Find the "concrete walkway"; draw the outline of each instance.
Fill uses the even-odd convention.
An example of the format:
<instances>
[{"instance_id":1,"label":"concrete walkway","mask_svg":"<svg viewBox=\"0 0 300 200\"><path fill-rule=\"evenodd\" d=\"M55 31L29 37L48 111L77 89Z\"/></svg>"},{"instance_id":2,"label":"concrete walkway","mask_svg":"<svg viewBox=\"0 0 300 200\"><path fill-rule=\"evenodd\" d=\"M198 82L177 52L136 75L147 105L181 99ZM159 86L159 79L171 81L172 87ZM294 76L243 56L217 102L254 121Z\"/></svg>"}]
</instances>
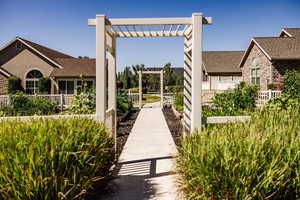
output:
<instances>
[{"instance_id":1,"label":"concrete walkway","mask_svg":"<svg viewBox=\"0 0 300 200\"><path fill-rule=\"evenodd\" d=\"M115 193L111 194L107 199L116 200L144 200L148 199L159 200L174 200L181 199L177 193L177 180L174 171L175 169L173 156L177 155L177 150L159 104L155 103L156 104L147 104L140 112L130 134L128 139L120 156L116 172L118 178L114 180L114 189Z\"/></svg>"}]
</instances>

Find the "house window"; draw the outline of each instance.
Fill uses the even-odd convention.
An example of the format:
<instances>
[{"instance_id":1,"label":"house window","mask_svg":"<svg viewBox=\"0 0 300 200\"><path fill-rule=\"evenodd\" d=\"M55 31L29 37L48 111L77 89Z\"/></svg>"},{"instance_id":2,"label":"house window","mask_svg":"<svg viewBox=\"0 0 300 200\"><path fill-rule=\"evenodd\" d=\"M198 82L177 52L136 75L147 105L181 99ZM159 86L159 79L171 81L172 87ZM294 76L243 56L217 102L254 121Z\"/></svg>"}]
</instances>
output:
<instances>
[{"instance_id":1,"label":"house window","mask_svg":"<svg viewBox=\"0 0 300 200\"><path fill-rule=\"evenodd\" d=\"M43 77L43 75L40 71L36 70L31 70L33 71L28 72L26 76L25 83L25 87L26 93L30 94L34 94L38 93L38 83L39 79Z\"/></svg>"},{"instance_id":2,"label":"house window","mask_svg":"<svg viewBox=\"0 0 300 200\"><path fill-rule=\"evenodd\" d=\"M260 63L258 58L254 58L251 64L251 83L254 84L260 84Z\"/></svg>"},{"instance_id":3,"label":"house window","mask_svg":"<svg viewBox=\"0 0 300 200\"><path fill-rule=\"evenodd\" d=\"M60 80L58 81L59 89L60 93L63 94L74 94L74 89L75 87L74 80Z\"/></svg>"}]
</instances>

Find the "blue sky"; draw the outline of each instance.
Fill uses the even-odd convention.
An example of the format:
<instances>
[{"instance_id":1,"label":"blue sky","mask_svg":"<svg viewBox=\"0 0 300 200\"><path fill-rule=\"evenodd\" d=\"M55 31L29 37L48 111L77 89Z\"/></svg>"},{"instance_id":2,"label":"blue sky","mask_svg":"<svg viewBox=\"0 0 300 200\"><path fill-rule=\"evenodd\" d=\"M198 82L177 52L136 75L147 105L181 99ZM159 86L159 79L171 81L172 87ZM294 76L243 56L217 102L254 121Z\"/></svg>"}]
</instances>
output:
<instances>
[{"instance_id":1,"label":"blue sky","mask_svg":"<svg viewBox=\"0 0 300 200\"><path fill-rule=\"evenodd\" d=\"M33 41L74 56L84 56L95 57L95 28L87 26L87 18L95 18L95 14L104 14L111 18L138 17L189 17L194 12L202 12L205 16L209 16L213 17L213 24L204 26L204 50L244 50L247 46L251 38L255 36L277 36L282 27L300 27L300 0L254 0L250 1L244 0L156 0L105 0L11 0L0 0L0 45L1 47L16 36L20 36ZM147 39L118 39L117 48L118 70L122 70L127 65L142 63L152 67L158 67L170 61L173 66L183 66L183 40L180 38L149 38Z\"/></svg>"}]
</instances>

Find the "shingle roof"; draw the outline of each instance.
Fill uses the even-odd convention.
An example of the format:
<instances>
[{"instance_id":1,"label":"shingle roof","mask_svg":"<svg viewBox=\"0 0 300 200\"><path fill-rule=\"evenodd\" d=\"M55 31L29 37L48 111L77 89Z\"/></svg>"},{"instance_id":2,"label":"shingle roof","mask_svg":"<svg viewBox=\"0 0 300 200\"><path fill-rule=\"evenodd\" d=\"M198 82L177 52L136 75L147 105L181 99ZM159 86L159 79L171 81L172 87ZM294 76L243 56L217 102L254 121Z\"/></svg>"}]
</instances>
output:
<instances>
[{"instance_id":1,"label":"shingle roof","mask_svg":"<svg viewBox=\"0 0 300 200\"><path fill-rule=\"evenodd\" d=\"M239 67L239 63L242 58L244 51L204 51L203 54L203 62L204 68L208 74L230 74L234 73L234 74L238 73L239 74L241 73L241 69ZM183 73L183 68L177 68L179 67L175 68L171 68L174 70L174 73ZM147 70L160 70L163 68L147 68Z\"/></svg>"},{"instance_id":2,"label":"shingle roof","mask_svg":"<svg viewBox=\"0 0 300 200\"><path fill-rule=\"evenodd\" d=\"M267 55L272 60L288 60L286 59L293 60L299 60L300 58L300 38L288 37L256 37L252 39L264 50Z\"/></svg>"},{"instance_id":3,"label":"shingle roof","mask_svg":"<svg viewBox=\"0 0 300 200\"><path fill-rule=\"evenodd\" d=\"M86 77L91 77L95 76L96 72L96 60L94 59L88 59L68 58L59 58L55 60L64 67L63 68L63 69L58 68L54 68L50 76L61 77L77 77L81 75L85 76Z\"/></svg>"},{"instance_id":4,"label":"shingle roof","mask_svg":"<svg viewBox=\"0 0 300 200\"><path fill-rule=\"evenodd\" d=\"M291 37L300 37L300 28L283 28L283 30L282 31L286 33Z\"/></svg>"},{"instance_id":5,"label":"shingle roof","mask_svg":"<svg viewBox=\"0 0 300 200\"><path fill-rule=\"evenodd\" d=\"M23 38L17 37L17 39L21 39L19 40L23 41L35 49L49 58L53 60L57 58L73 58L72 56L65 54L49 48L36 43L30 41Z\"/></svg>"},{"instance_id":6,"label":"shingle roof","mask_svg":"<svg viewBox=\"0 0 300 200\"><path fill-rule=\"evenodd\" d=\"M203 60L204 66L208 74L213 73L241 73L241 71L239 67L239 63L244 53L244 51L204 51L203 54Z\"/></svg>"}]
</instances>

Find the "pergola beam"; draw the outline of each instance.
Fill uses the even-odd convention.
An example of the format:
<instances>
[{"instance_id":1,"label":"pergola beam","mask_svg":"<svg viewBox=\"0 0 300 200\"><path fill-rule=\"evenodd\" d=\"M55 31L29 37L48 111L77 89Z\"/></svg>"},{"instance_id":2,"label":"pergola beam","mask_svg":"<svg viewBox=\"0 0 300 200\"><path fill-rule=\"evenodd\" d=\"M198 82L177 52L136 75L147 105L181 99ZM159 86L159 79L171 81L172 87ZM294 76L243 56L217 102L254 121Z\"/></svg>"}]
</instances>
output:
<instances>
[{"instance_id":1,"label":"pergola beam","mask_svg":"<svg viewBox=\"0 0 300 200\"><path fill-rule=\"evenodd\" d=\"M110 18L109 21L110 21L110 25L114 26L114 25L118 26L119 25L163 25L177 25L188 24L192 24L192 19L190 18ZM212 22L212 18L210 17L203 17L203 24L211 24ZM91 26L95 26L96 24L96 20L94 19L89 19L88 21L88 25Z\"/></svg>"}]
</instances>

